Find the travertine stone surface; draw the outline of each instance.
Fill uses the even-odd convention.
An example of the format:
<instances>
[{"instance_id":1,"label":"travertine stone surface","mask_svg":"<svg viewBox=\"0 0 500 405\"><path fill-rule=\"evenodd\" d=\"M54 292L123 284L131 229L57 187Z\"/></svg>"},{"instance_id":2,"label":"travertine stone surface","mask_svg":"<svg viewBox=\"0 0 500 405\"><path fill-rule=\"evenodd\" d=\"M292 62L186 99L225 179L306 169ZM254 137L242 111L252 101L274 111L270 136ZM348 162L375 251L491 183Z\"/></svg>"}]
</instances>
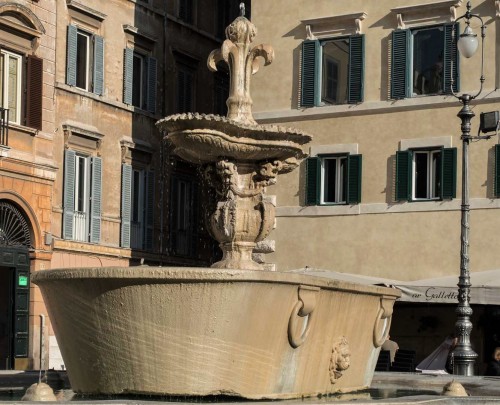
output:
<instances>
[{"instance_id":1,"label":"travertine stone surface","mask_svg":"<svg viewBox=\"0 0 500 405\"><path fill-rule=\"evenodd\" d=\"M391 316L393 301L400 295L396 289L358 285L299 274L241 270L146 267L124 268L88 268L43 271L33 274L33 281L40 286L66 363L72 388L75 392L90 394L140 394L201 395L224 394L250 398L288 398L357 390L369 387L379 350L374 335L385 335L388 331L385 315Z\"/></svg>"}]
</instances>

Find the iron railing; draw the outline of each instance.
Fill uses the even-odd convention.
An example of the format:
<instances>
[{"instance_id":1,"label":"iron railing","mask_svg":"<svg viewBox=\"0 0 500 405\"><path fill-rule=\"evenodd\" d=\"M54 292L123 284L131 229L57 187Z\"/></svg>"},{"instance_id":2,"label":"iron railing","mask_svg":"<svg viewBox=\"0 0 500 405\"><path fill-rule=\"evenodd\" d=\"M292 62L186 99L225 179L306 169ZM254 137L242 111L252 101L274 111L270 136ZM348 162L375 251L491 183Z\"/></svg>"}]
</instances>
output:
<instances>
[{"instance_id":1,"label":"iron railing","mask_svg":"<svg viewBox=\"0 0 500 405\"><path fill-rule=\"evenodd\" d=\"M87 220L87 216L85 212L81 212L75 211L73 215L73 237L75 241L79 241L86 242L88 241Z\"/></svg>"},{"instance_id":2,"label":"iron railing","mask_svg":"<svg viewBox=\"0 0 500 405\"><path fill-rule=\"evenodd\" d=\"M8 146L8 140L9 120L9 109L4 108L0 107L0 146Z\"/></svg>"}]
</instances>

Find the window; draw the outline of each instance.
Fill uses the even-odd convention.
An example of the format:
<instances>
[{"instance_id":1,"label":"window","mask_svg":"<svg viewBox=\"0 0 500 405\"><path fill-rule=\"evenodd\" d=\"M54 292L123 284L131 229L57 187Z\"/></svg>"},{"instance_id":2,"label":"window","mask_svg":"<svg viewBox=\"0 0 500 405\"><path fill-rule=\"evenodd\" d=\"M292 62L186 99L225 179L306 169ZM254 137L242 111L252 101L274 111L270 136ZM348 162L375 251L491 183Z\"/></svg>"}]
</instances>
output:
<instances>
[{"instance_id":1,"label":"window","mask_svg":"<svg viewBox=\"0 0 500 405\"><path fill-rule=\"evenodd\" d=\"M128 164L122 164L122 211L121 246L136 249L152 249L153 241L153 219L154 197L154 172L144 169L137 169Z\"/></svg>"},{"instance_id":2,"label":"window","mask_svg":"<svg viewBox=\"0 0 500 405\"><path fill-rule=\"evenodd\" d=\"M213 109L214 113L223 116L227 115L227 105L226 103L229 96L229 77L228 72L222 71L220 72L216 72L214 76L214 102Z\"/></svg>"},{"instance_id":3,"label":"window","mask_svg":"<svg viewBox=\"0 0 500 405\"><path fill-rule=\"evenodd\" d=\"M354 204L361 202L361 184L362 162L362 155L348 154L339 154L337 155L320 155L317 157L308 158L306 162L306 205Z\"/></svg>"},{"instance_id":4,"label":"window","mask_svg":"<svg viewBox=\"0 0 500 405\"><path fill-rule=\"evenodd\" d=\"M196 253L198 240L197 223L198 197L198 188L195 178L188 175L174 174L171 180L171 195L170 246L172 254L178 256L193 257Z\"/></svg>"},{"instance_id":5,"label":"window","mask_svg":"<svg viewBox=\"0 0 500 405\"><path fill-rule=\"evenodd\" d=\"M189 24L193 24L194 16L194 0L178 0L178 15L180 19Z\"/></svg>"},{"instance_id":6,"label":"window","mask_svg":"<svg viewBox=\"0 0 500 405\"><path fill-rule=\"evenodd\" d=\"M456 159L457 153L456 148L433 148L431 149L420 149L400 151L396 152L396 199L400 201L405 200L413 201L450 199L456 197Z\"/></svg>"},{"instance_id":7,"label":"window","mask_svg":"<svg viewBox=\"0 0 500 405\"><path fill-rule=\"evenodd\" d=\"M495 147L495 158L494 179L494 196L496 197L500 197L500 144L496 144Z\"/></svg>"},{"instance_id":8,"label":"window","mask_svg":"<svg viewBox=\"0 0 500 405\"><path fill-rule=\"evenodd\" d=\"M127 47L124 52L124 103L146 110L154 114L156 112L157 60L152 57L135 51Z\"/></svg>"},{"instance_id":9,"label":"window","mask_svg":"<svg viewBox=\"0 0 500 405\"><path fill-rule=\"evenodd\" d=\"M64 185L63 234L63 238L77 241L98 243L100 241L101 223L101 195L102 173L102 158L87 155L68 149L65 153L64 178Z\"/></svg>"},{"instance_id":10,"label":"window","mask_svg":"<svg viewBox=\"0 0 500 405\"><path fill-rule=\"evenodd\" d=\"M0 52L0 107L8 109L9 122L17 124L23 124L32 128L41 129L42 123L42 88L43 60L31 55L25 57L22 55L3 49ZM23 69L24 61L27 60L26 69ZM22 110L25 102L26 108Z\"/></svg>"},{"instance_id":11,"label":"window","mask_svg":"<svg viewBox=\"0 0 500 405\"><path fill-rule=\"evenodd\" d=\"M336 104L356 103L363 101L364 61L364 35L352 35L346 37L324 40L306 40L302 46L302 73L301 96L301 106L305 107L320 106Z\"/></svg>"},{"instance_id":12,"label":"window","mask_svg":"<svg viewBox=\"0 0 500 405\"><path fill-rule=\"evenodd\" d=\"M85 31L78 28L74 25L69 25L67 31L67 84L99 95L103 95L104 57L104 41L102 37Z\"/></svg>"},{"instance_id":13,"label":"window","mask_svg":"<svg viewBox=\"0 0 500 405\"><path fill-rule=\"evenodd\" d=\"M398 99L422 95L428 95L447 94L451 93L451 83L453 78L454 91L458 91L459 83L459 61L456 43L458 28L454 28L452 23L438 26L422 28L397 30L392 33L392 57L391 80L391 98Z\"/></svg>"},{"instance_id":14,"label":"window","mask_svg":"<svg viewBox=\"0 0 500 405\"><path fill-rule=\"evenodd\" d=\"M194 109L193 101L194 99L194 84L195 78L194 69L190 66L186 65L182 63L177 63L177 76L176 99L176 109L178 113L188 112L192 112Z\"/></svg>"}]
</instances>

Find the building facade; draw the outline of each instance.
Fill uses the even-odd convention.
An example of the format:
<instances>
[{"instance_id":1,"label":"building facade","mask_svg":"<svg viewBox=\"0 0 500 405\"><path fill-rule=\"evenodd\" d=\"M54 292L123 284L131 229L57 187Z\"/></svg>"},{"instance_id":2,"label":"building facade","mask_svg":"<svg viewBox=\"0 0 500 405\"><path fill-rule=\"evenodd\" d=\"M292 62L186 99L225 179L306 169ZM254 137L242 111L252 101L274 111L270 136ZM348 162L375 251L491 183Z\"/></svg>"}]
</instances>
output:
<instances>
[{"instance_id":1,"label":"building facade","mask_svg":"<svg viewBox=\"0 0 500 405\"><path fill-rule=\"evenodd\" d=\"M253 83L254 116L261 123L277 123L299 128L313 135L308 157L296 171L284 176L268 191L277 196L277 227L272 236L276 241L276 250L270 258L281 271L308 267L399 280L415 280L456 274L460 272L461 138L460 120L456 116L462 106L451 92L475 94L480 89L481 53L469 59L458 56L455 40L465 27L463 19L457 28L453 22L466 11L466 1L385 1L370 2L355 0L335 2L320 0L310 3L256 0L252 5L253 21L259 30L255 42L272 44L277 55L273 64L255 76ZM500 257L496 244L496 227L500 222L498 138L494 126L491 139L472 143L470 149L470 193L471 197L470 268L472 272L499 269ZM499 1L475 0L471 12L480 14L486 25L483 92L473 103L472 135L477 135L481 113L500 110L500 67L498 35ZM405 312L400 325L393 323L393 335L401 347L417 344L415 338L420 338L417 357L424 358L454 329L455 313L451 305L435 311L424 304L417 312L414 306ZM488 323L487 309L481 307L476 310L473 342L481 360L489 358L488 348L498 343L480 332L482 323ZM472 25L480 40L479 24L475 21ZM438 312L443 316L431 322Z\"/></svg>"},{"instance_id":2,"label":"building facade","mask_svg":"<svg viewBox=\"0 0 500 405\"><path fill-rule=\"evenodd\" d=\"M192 0L114 0L108 1L41 0L37 1L0 1L0 81L2 114L1 118L0 175L0 369L62 368L63 363L39 289L29 282L29 272L66 267L153 265L207 265L213 260L214 246L201 223L198 180L195 169L172 156L155 125L162 116L190 111L225 114L228 74L212 75L206 68L206 60L210 52L222 43L225 25L238 14L238 2L231 0L196 1ZM17 225L10 235L12 221Z\"/></svg>"}]
</instances>

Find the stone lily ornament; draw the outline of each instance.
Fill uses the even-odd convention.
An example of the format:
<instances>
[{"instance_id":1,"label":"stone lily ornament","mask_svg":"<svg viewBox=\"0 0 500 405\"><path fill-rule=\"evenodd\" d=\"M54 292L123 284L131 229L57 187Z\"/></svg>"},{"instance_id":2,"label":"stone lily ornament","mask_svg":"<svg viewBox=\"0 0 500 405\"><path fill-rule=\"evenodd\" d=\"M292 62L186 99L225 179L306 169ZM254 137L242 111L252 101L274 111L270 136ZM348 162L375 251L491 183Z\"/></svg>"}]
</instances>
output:
<instances>
[{"instance_id":1,"label":"stone lily ornament","mask_svg":"<svg viewBox=\"0 0 500 405\"><path fill-rule=\"evenodd\" d=\"M178 114L161 119L157 125L174 147L174 153L189 162L201 165L206 180L203 184L215 189L217 202L208 215L207 226L223 251L223 259L212 266L217 268L262 270L263 266L252 259L252 252L257 242L266 238L274 225L275 207L264 195L267 186L275 183L277 175L293 170L305 156L300 146L309 142L312 137L297 130L271 125L258 125L252 116L252 100L250 94L250 77L259 70L261 57L268 66L274 58L274 51L270 45L250 46L258 30L244 15L244 5L241 4L241 15L226 28L226 39L220 49L212 51L207 62L209 69L216 72L218 63L224 62L229 66L230 82L227 117L192 113Z\"/></svg>"}]
</instances>

